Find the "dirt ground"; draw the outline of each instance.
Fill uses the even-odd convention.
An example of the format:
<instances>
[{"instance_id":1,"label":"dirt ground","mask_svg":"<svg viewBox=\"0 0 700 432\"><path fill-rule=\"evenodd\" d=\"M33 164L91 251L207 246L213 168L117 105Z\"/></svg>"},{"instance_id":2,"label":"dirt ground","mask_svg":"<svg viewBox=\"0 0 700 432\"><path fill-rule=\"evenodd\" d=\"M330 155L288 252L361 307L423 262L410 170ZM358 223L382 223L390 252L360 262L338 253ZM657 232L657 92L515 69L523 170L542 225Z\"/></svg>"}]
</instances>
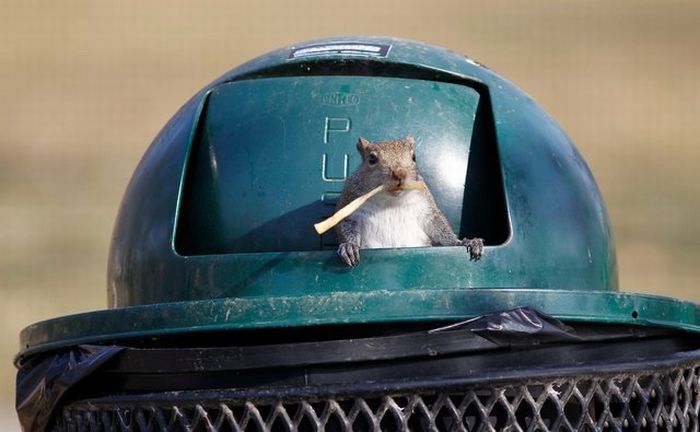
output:
<instances>
[{"instance_id":1,"label":"dirt ground","mask_svg":"<svg viewBox=\"0 0 700 432\"><path fill-rule=\"evenodd\" d=\"M0 23L0 243L5 248L0 257L0 426L3 431L18 427L12 418L14 371L11 362L20 329L31 323L53 317L106 307L105 266L112 225L124 188L143 151L162 125L195 91L236 64L288 43L329 35L379 34L420 40L462 52L494 69L523 88L560 122L587 159L606 199L616 238L622 290L668 295L700 302L700 218L700 183L696 169L700 159L700 82L700 1L505 1L357 1L341 3L300 0L293 2L194 2L179 1L129 2L2 2Z\"/></svg>"}]
</instances>

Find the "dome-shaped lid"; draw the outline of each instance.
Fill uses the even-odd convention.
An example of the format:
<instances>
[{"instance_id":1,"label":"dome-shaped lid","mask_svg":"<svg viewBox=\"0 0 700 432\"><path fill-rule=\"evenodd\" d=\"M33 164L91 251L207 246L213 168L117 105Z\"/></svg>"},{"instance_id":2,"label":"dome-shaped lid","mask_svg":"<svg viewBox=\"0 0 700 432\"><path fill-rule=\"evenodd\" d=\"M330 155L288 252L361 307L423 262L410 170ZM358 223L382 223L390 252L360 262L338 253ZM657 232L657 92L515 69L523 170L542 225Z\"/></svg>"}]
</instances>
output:
<instances>
[{"instance_id":1,"label":"dome-shaped lid","mask_svg":"<svg viewBox=\"0 0 700 432\"><path fill-rule=\"evenodd\" d=\"M459 320L519 306L530 306L564 320L657 325L700 331L700 309L696 304L665 298L618 292L614 248L604 205L587 166L564 133L527 95L489 70L457 54L415 42L383 38L349 37L317 41L280 49L234 69L193 97L167 124L143 157L128 187L115 225L108 272L110 309L58 318L31 325L22 331L19 361L28 355L77 344L108 342L193 333L340 324L372 324ZM362 250L362 264L348 269L336 255L333 235L318 237L311 226L330 214L346 177L360 162L354 147L359 135L374 140L396 139L410 133L416 138L416 160L440 208L459 236L482 237L487 246L482 260L473 263L464 247L434 247Z\"/></svg>"},{"instance_id":2,"label":"dome-shaped lid","mask_svg":"<svg viewBox=\"0 0 700 432\"><path fill-rule=\"evenodd\" d=\"M550 290L617 290L614 248L604 205L587 165L558 125L526 94L486 68L455 53L419 43L387 38L349 37L310 42L277 50L236 68L193 96L162 130L141 161L127 189L115 227L108 272L110 307L229 297L324 295L334 293L458 289L536 288ZM354 147L360 135L373 141L399 138L411 133L416 139L416 156L425 180L455 232L462 237L483 237L487 246L483 259L472 263L464 247L442 247L366 250L361 265L349 270L337 257L335 235L317 236L311 225L332 214L345 180L361 161Z\"/></svg>"}]
</instances>

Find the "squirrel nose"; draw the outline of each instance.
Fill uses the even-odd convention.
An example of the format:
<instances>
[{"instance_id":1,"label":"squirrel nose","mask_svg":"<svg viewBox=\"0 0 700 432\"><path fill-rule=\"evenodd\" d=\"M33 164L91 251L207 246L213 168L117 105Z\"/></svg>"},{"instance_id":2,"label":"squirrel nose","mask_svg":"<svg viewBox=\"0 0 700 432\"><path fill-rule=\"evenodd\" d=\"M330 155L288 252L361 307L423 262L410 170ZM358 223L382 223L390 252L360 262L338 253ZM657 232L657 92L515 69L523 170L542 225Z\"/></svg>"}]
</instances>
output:
<instances>
[{"instance_id":1,"label":"squirrel nose","mask_svg":"<svg viewBox=\"0 0 700 432\"><path fill-rule=\"evenodd\" d=\"M400 169L392 170L392 178L397 181L399 186L401 186L405 181L407 177L407 171L402 168L398 168Z\"/></svg>"}]
</instances>

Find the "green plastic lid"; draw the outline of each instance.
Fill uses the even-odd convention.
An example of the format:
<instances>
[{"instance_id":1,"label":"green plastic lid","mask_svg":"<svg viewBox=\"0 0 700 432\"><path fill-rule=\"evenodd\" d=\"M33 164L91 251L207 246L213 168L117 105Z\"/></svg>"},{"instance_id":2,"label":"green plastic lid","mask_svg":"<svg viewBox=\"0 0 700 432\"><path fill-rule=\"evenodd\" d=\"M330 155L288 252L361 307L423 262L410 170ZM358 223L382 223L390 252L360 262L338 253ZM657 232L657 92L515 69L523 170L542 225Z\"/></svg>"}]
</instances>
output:
<instances>
[{"instance_id":1,"label":"green plastic lid","mask_svg":"<svg viewBox=\"0 0 700 432\"><path fill-rule=\"evenodd\" d=\"M607 322L654 323L698 330L699 315L696 305L660 298L618 293L615 251L605 206L588 167L565 133L528 95L492 71L454 52L412 41L375 37L345 37L314 41L282 48L235 68L193 96L166 125L149 148L129 183L115 225L108 270L109 310L61 318L31 326L22 333L22 350L34 352L73 343L192 331L350 323L458 319L517 306L532 306L561 318ZM411 133L416 139L417 162L437 202L460 237L482 237L487 245L482 260L472 263L464 247L442 247L364 250L361 266L349 269L337 258L334 234L318 236L311 225L332 214L345 179L361 162L354 146L360 136L373 140L396 139Z\"/></svg>"}]
</instances>

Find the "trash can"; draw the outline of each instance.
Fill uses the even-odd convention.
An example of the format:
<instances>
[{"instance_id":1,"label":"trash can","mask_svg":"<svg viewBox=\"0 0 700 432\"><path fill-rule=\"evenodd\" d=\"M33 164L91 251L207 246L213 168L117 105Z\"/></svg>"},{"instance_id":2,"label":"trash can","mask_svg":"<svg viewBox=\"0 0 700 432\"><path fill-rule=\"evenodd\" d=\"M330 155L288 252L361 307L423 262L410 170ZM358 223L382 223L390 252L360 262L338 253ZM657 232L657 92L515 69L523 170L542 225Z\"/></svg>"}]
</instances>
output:
<instances>
[{"instance_id":1,"label":"trash can","mask_svg":"<svg viewBox=\"0 0 700 432\"><path fill-rule=\"evenodd\" d=\"M18 357L17 410L26 431L175 431L576 430L697 430L700 404L700 307L670 298L619 292L614 244L604 203L587 165L564 132L528 95L484 66L451 51L411 41L377 37L343 37L308 42L279 49L233 69L195 95L168 122L147 151L129 182L115 225L108 267L108 309L42 321L23 329ZM464 246L362 250L362 265L348 269L336 255L337 239L331 234L318 236L311 226L332 214L346 178L361 161L354 147L360 135L372 141L397 138L413 134L418 165L440 208L459 237L483 237L486 247L482 260L472 262Z\"/></svg>"}]
</instances>

